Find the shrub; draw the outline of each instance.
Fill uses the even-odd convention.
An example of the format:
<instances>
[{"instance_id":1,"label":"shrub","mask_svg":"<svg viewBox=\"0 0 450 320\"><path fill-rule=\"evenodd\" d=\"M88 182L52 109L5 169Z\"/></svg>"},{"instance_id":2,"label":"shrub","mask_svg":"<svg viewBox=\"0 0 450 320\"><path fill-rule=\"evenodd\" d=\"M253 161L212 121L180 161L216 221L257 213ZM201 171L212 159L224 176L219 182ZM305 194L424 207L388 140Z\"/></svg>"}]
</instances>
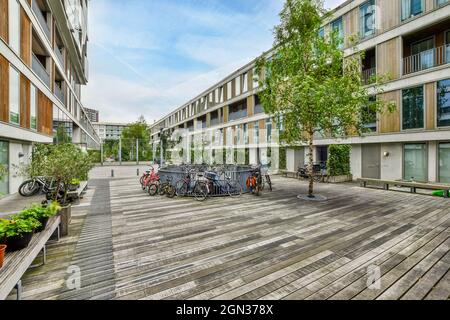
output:
<instances>
[{"instance_id":1,"label":"shrub","mask_svg":"<svg viewBox=\"0 0 450 320\"><path fill-rule=\"evenodd\" d=\"M350 159L351 145L330 145L328 149L329 151L328 163L327 164L330 176L334 176L349 175L351 174L350 163Z\"/></svg>"}]
</instances>

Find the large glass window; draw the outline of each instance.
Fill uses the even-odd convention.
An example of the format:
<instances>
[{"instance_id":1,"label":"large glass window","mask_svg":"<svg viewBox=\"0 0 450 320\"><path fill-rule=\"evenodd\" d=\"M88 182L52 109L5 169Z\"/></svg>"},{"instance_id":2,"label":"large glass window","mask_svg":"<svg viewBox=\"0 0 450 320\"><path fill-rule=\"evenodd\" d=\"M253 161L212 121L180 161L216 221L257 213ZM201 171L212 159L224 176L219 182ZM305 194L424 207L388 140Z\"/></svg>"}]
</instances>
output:
<instances>
[{"instance_id":1,"label":"large glass window","mask_svg":"<svg viewBox=\"0 0 450 320\"><path fill-rule=\"evenodd\" d=\"M439 182L446 183L450 183L450 143L440 143L439 146Z\"/></svg>"},{"instance_id":2,"label":"large glass window","mask_svg":"<svg viewBox=\"0 0 450 320\"><path fill-rule=\"evenodd\" d=\"M20 77L18 71L12 67L10 67L9 91L9 120L10 123L19 124L20 122Z\"/></svg>"},{"instance_id":3,"label":"large glass window","mask_svg":"<svg viewBox=\"0 0 450 320\"><path fill-rule=\"evenodd\" d=\"M1 168L0 169L2 174L0 175L2 176L0 180L0 195L4 195L9 193L9 177L8 173L9 165L9 143L5 141L0 141L0 164Z\"/></svg>"},{"instance_id":4,"label":"large glass window","mask_svg":"<svg viewBox=\"0 0 450 320\"><path fill-rule=\"evenodd\" d=\"M341 40L340 46L342 49L343 45L343 40L344 36L343 23L342 17L341 17L331 23L331 27L334 32L337 32L338 35L340 40Z\"/></svg>"},{"instance_id":5,"label":"large glass window","mask_svg":"<svg viewBox=\"0 0 450 320\"><path fill-rule=\"evenodd\" d=\"M37 99L37 91L35 86L33 85L31 85L30 92L30 128L34 130L38 129L37 128L37 112L38 108Z\"/></svg>"},{"instance_id":6,"label":"large glass window","mask_svg":"<svg viewBox=\"0 0 450 320\"><path fill-rule=\"evenodd\" d=\"M374 4L375 0L370 0L360 6L360 34L362 38L364 38L374 34L375 32L375 6Z\"/></svg>"},{"instance_id":7,"label":"large glass window","mask_svg":"<svg viewBox=\"0 0 450 320\"><path fill-rule=\"evenodd\" d=\"M445 59L446 63L450 63L450 31L449 31L447 32L446 33L446 42Z\"/></svg>"},{"instance_id":8,"label":"large glass window","mask_svg":"<svg viewBox=\"0 0 450 320\"><path fill-rule=\"evenodd\" d=\"M230 106L229 107L229 116L228 120L230 121L237 120L243 118L245 118L247 115L247 101L246 99L242 101L237 103Z\"/></svg>"},{"instance_id":9,"label":"large glass window","mask_svg":"<svg viewBox=\"0 0 450 320\"><path fill-rule=\"evenodd\" d=\"M364 123L364 127L370 132L376 132L377 130L377 114L375 106L376 98L375 96L371 96L369 99L369 103L368 105L363 107L361 111L362 111L362 122Z\"/></svg>"},{"instance_id":10,"label":"large glass window","mask_svg":"<svg viewBox=\"0 0 450 320\"><path fill-rule=\"evenodd\" d=\"M402 129L417 129L424 128L424 107L423 90L423 86L419 86L421 87L417 87L403 90L402 105Z\"/></svg>"},{"instance_id":11,"label":"large glass window","mask_svg":"<svg viewBox=\"0 0 450 320\"><path fill-rule=\"evenodd\" d=\"M324 38L325 36L325 31L324 27L321 27L319 30L318 35L319 33L319 37Z\"/></svg>"},{"instance_id":12,"label":"large glass window","mask_svg":"<svg viewBox=\"0 0 450 320\"><path fill-rule=\"evenodd\" d=\"M450 79L439 81L437 84L437 127L443 127L450 126Z\"/></svg>"},{"instance_id":13,"label":"large glass window","mask_svg":"<svg viewBox=\"0 0 450 320\"><path fill-rule=\"evenodd\" d=\"M17 0L9 0L8 7L9 17L9 21L8 23L9 27L9 31L8 35L9 37L9 44L12 49L18 53L20 52L20 8L19 4Z\"/></svg>"},{"instance_id":14,"label":"large glass window","mask_svg":"<svg viewBox=\"0 0 450 320\"><path fill-rule=\"evenodd\" d=\"M265 123L266 132L266 136L267 142L271 142L272 136L272 119L270 118L268 119L266 119L266 125Z\"/></svg>"},{"instance_id":15,"label":"large glass window","mask_svg":"<svg viewBox=\"0 0 450 320\"><path fill-rule=\"evenodd\" d=\"M264 112L262 104L260 99L258 95L255 95L254 97L255 101L254 112L255 116L257 114L263 113Z\"/></svg>"},{"instance_id":16,"label":"large glass window","mask_svg":"<svg viewBox=\"0 0 450 320\"><path fill-rule=\"evenodd\" d=\"M435 65L434 60L434 41L433 37L428 39L413 43L411 46L412 60L412 67L414 72L430 68Z\"/></svg>"},{"instance_id":17,"label":"large glass window","mask_svg":"<svg viewBox=\"0 0 450 320\"><path fill-rule=\"evenodd\" d=\"M422 182L427 182L427 145L423 143L424 144L406 144L404 147L404 179Z\"/></svg>"},{"instance_id":18,"label":"large glass window","mask_svg":"<svg viewBox=\"0 0 450 320\"><path fill-rule=\"evenodd\" d=\"M437 0L437 4L440 5L442 5L449 2L450 0Z\"/></svg>"},{"instance_id":19,"label":"large glass window","mask_svg":"<svg viewBox=\"0 0 450 320\"><path fill-rule=\"evenodd\" d=\"M422 13L423 11L424 3L423 5L423 0L402 0L401 4L401 12L402 20L404 20Z\"/></svg>"}]
</instances>

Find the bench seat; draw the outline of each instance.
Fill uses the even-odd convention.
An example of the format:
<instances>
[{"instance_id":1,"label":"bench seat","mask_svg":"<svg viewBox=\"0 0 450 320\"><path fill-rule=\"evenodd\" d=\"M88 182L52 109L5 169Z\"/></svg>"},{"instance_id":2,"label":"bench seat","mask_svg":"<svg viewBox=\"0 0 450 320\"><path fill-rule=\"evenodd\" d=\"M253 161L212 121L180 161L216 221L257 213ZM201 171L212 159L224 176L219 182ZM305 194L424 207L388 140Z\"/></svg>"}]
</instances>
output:
<instances>
[{"instance_id":1,"label":"bench seat","mask_svg":"<svg viewBox=\"0 0 450 320\"><path fill-rule=\"evenodd\" d=\"M431 183L413 182L407 181L387 180L377 179L363 178L359 178L358 181L362 187L367 187L367 185L372 185L383 186L384 190L389 190L390 186L410 188L412 193L416 193L417 189L430 190L444 190L444 197L449 198L450 185L435 183Z\"/></svg>"},{"instance_id":2,"label":"bench seat","mask_svg":"<svg viewBox=\"0 0 450 320\"><path fill-rule=\"evenodd\" d=\"M19 251L10 253L6 253L3 267L0 271L0 300L5 300L14 288L17 287L18 291L17 297L20 301L21 285L21 279L27 270L31 267L33 262L42 250L44 257L43 264L45 264L46 254L46 244L55 232L55 231L59 231L59 227L61 220L60 216L56 216L49 219L46 229L40 233L34 234L32 239L28 247Z\"/></svg>"}]
</instances>

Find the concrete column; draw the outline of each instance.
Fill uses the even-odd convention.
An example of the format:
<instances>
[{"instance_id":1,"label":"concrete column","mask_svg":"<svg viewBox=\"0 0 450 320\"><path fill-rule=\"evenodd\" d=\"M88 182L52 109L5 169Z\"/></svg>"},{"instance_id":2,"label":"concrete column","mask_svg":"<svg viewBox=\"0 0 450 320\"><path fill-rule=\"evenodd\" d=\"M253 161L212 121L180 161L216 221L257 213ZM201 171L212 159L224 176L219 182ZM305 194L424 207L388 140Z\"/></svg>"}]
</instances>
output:
<instances>
[{"instance_id":1,"label":"concrete column","mask_svg":"<svg viewBox=\"0 0 450 320\"><path fill-rule=\"evenodd\" d=\"M352 147L350 157L350 164L351 174L353 175L353 179L357 179L362 177L362 148L360 144L355 144L357 145L352 145Z\"/></svg>"}]
</instances>

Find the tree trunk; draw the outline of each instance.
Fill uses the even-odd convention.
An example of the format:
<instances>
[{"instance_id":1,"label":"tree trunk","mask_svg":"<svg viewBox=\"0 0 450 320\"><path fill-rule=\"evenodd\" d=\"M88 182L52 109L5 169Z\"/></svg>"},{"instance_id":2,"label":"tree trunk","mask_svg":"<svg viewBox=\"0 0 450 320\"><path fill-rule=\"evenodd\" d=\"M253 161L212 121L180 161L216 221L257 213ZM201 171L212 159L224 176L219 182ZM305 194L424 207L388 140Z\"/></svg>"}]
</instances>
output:
<instances>
[{"instance_id":1,"label":"tree trunk","mask_svg":"<svg viewBox=\"0 0 450 320\"><path fill-rule=\"evenodd\" d=\"M309 186L308 197L313 198L314 198L314 167L313 148L313 134L310 133L309 146L309 163L308 167L309 179Z\"/></svg>"}]
</instances>

